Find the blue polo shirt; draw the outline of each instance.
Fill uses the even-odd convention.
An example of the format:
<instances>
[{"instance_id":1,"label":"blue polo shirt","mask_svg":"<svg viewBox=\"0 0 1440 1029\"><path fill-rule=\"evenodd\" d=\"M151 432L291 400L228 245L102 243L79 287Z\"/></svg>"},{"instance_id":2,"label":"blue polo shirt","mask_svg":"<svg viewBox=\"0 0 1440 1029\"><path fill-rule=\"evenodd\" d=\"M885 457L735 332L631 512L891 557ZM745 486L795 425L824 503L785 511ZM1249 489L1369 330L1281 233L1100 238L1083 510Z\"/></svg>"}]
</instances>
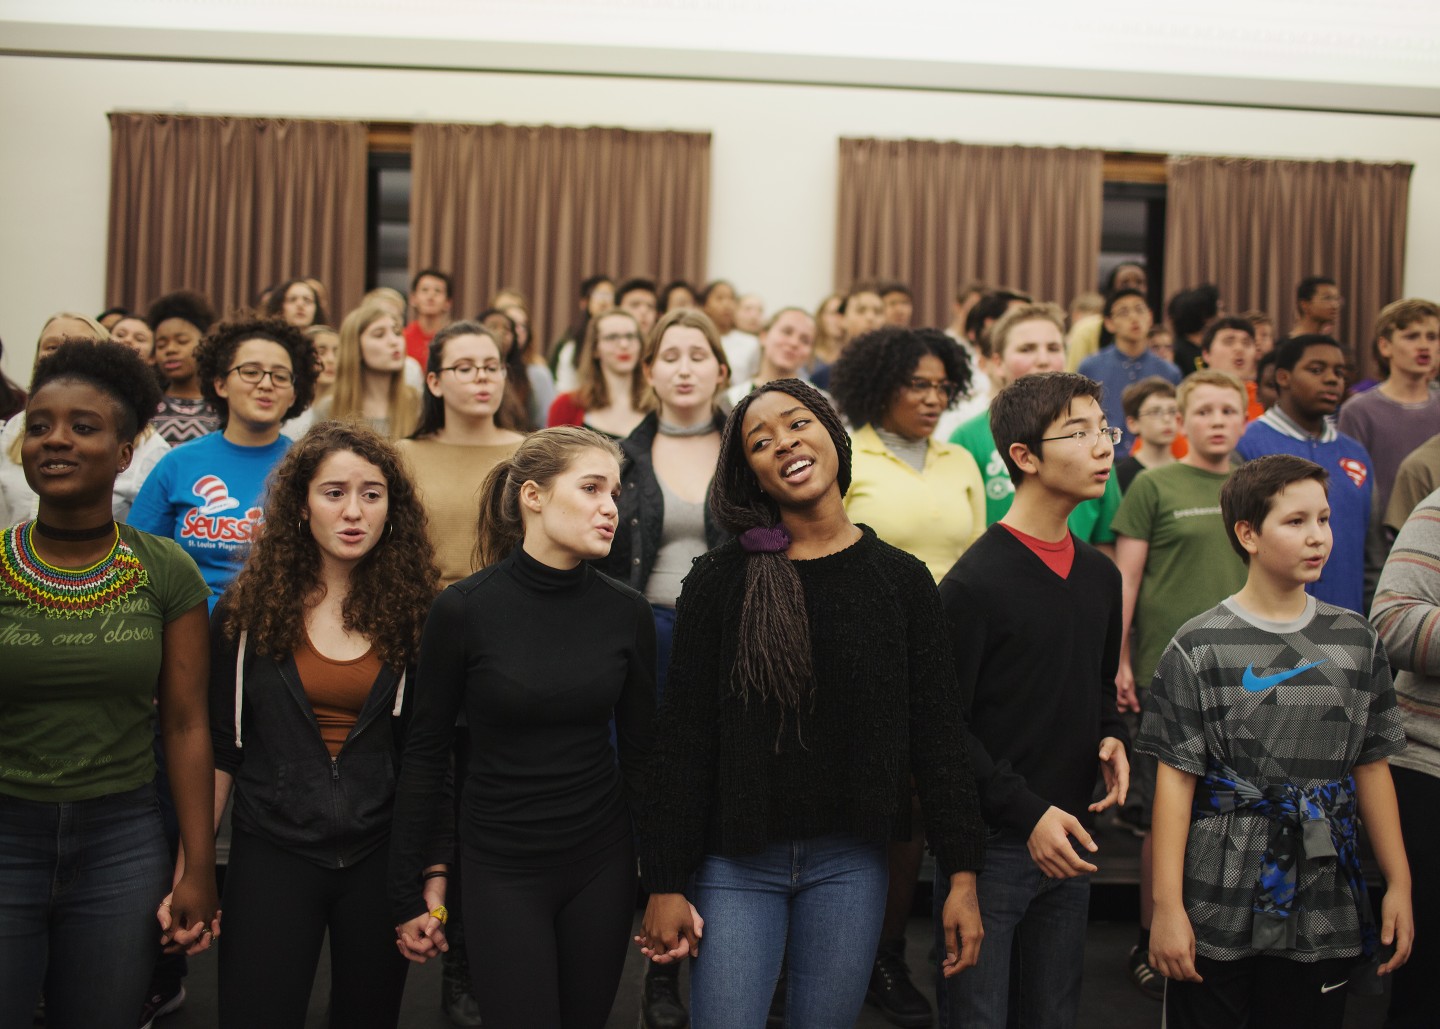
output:
<instances>
[{"instance_id":1,"label":"blue polo shirt","mask_svg":"<svg viewBox=\"0 0 1440 1029\"><path fill-rule=\"evenodd\" d=\"M1110 426L1124 428L1126 424L1122 401L1123 391L1132 384L1153 376L1158 376L1173 384L1181 382L1181 373L1175 365L1146 349L1137 357L1132 358L1122 353L1116 346L1111 345L1084 359L1078 367L1079 373L1103 385L1101 406Z\"/></svg>"},{"instance_id":2,"label":"blue polo shirt","mask_svg":"<svg viewBox=\"0 0 1440 1029\"><path fill-rule=\"evenodd\" d=\"M1248 426L1236 449L1246 461L1279 452L1301 457L1321 465L1329 475L1328 499L1331 510L1332 550L1320 578L1306 588L1317 599L1364 614L1364 556L1374 487L1373 462L1362 443L1337 431L1328 419L1319 437L1310 434L1282 411L1278 404Z\"/></svg>"}]
</instances>

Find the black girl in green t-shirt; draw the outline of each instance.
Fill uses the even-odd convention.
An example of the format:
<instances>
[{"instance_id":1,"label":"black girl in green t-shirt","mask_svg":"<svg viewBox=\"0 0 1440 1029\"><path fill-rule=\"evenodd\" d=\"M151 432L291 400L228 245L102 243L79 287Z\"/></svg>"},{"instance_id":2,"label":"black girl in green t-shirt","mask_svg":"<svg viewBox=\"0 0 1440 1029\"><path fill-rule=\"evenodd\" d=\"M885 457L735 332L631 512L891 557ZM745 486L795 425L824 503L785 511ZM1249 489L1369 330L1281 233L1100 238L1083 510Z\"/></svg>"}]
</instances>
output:
<instances>
[{"instance_id":1,"label":"black girl in green t-shirt","mask_svg":"<svg viewBox=\"0 0 1440 1029\"><path fill-rule=\"evenodd\" d=\"M38 497L38 517L0 532L0 808L0 1026L29 1024L36 998L45 994L47 1024L53 1028L134 1025L152 972L157 937L172 951L200 952L220 933L210 815L213 779L205 697L208 590L195 565L175 544L112 521L113 482L134 456L132 441L159 406L154 375L128 346L66 342L36 367L20 457L27 481ZM152 731L156 696L187 866L174 877L155 795Z\"/></svg>"}]
</instances>

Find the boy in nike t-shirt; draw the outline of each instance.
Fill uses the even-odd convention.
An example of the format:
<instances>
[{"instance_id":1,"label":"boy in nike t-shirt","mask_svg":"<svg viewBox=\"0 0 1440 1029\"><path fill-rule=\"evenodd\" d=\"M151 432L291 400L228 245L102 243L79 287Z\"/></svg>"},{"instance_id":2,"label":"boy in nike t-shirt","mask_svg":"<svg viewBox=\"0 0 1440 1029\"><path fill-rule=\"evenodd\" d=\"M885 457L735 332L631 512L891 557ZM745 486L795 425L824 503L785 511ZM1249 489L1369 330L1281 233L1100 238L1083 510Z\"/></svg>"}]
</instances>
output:
<instances>
[{"instance_id":1,"label":"boy in nike t-shirt","mask_svg":"<svg viewBox=\"0 0 1440 1029\"><path fill-rule=\"evenodd\" d=\"M1221 492L1222 517L1231 543L1249 568L1241 591L1183 626L1160 659L1136 747L1160 759L1152 824L1155 910L1150 943L1151 964L1166 977L1165 1018L1169 1029L1246 1025L1341 1029L1351 968L1380 951L1382 976L1406 962L1413 933L1410 879L1387 757L1403 749L1403 732L1385 651L1370 623L1354 612L1316 600L1304 588L1319 577L1331 547L1327 474L1320 466L1290 454L1256 459L1233 472ZM1356 829L1361 814L1387 886L1379 925L1375 924L1360 869Z\"/></svg>"}]
</instances>

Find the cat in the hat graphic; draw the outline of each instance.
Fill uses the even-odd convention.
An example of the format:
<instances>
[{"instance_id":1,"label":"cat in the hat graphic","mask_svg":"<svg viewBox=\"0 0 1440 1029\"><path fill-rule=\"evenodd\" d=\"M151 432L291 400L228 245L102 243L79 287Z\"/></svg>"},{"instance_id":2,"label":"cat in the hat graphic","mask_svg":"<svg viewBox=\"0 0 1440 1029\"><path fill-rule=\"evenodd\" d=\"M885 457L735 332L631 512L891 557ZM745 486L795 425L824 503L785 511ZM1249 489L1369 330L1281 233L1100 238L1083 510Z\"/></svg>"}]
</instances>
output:
<instances>
[{"instance_id":1,"label":"cat in the hat graphic","mask_svg":"<svg viewBox=\"0 0 1440 1029\"><path fill-rule=\"evenodd\" d=\"M240 507L240 502L229 495L228 488L225 482L217 476L210 474L198 479L192 487L192 491L204 504L199 510L200 515L209 516Z\"/></svg>"}]
</instances>

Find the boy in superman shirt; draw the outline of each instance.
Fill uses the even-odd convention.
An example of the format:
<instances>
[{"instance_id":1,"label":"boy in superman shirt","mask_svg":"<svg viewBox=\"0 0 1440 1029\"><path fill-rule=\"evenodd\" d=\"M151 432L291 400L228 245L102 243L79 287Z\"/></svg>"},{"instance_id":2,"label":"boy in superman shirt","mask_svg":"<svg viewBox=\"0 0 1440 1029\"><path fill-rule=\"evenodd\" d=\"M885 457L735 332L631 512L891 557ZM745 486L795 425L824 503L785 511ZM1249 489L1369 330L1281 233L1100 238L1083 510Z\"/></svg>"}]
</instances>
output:
<instances>
[{"instance_id":1,"label":"boy in superman shirt","mask_svg":"<svg viewBox=\"0 0 1440 1029\"><path fill-rule=\"evenodd\" d=\"M1250 462L1234 472L1221 491L1222 516L1232 545L1248 566L1246 584L1238 593L1183 626L1160 659L1137 746L1160 759L1152 824L1155 912L1150 944L1151 963L1166 977L1165 1020L1170 1029L1245 1025L1341 1029L1351 966L1384 946L1383 976L1406 962L1413 933L1410 880L1387 757L1403 749L1403 733L1384 648L1364 617L1308 596L1304 587L1319 577L1331 546L1327 473L1318 465L1293 455L1273 455ZM1375 926L1360 870L1356 830L1361 813L1387 886L1379 927Z\"/></svg>"}]
</instances>

